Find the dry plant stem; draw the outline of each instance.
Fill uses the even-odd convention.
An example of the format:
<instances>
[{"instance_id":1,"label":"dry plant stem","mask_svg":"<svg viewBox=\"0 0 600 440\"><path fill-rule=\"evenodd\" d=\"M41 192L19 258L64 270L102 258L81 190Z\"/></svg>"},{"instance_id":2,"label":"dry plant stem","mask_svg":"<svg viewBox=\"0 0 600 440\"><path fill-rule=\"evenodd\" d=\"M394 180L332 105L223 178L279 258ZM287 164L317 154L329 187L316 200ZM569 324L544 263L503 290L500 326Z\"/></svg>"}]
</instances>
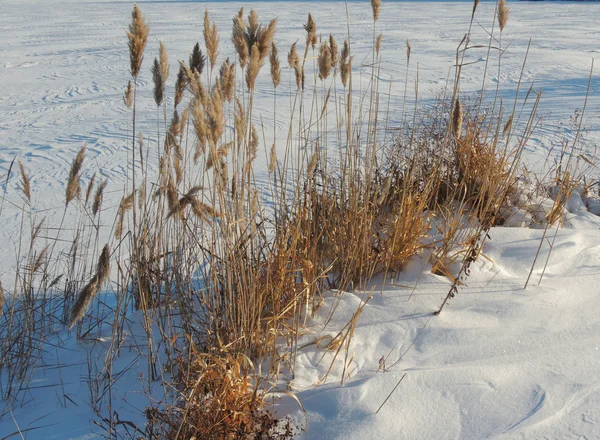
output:
<instances>
[{"instance_id":1,"label":"dry plant stem","mask_svg":"<svg viewBox=\"0 0 600 440\"><path fill-rule=\"evenodd\" d=\"M569 172L571 161L574 156L575 156L574 151L582 131L583 118L587 108L588 100L591 87L594 63L594 59L592 59L586 94L582 111L575 137L571 146L565 170ZM526 289L534 269L548 230L550 226L550 221L547 221L547 223L535 256L529 273L524 286L524 289ZM555 207L560 207L562 210L562 206L559 206L561 199L566 200L570 194L570 189L566 188L569 179L564 178L561 180L562 184L556 198ZM558 222L557 224L556 230L553 236L542 272L538 281L538 285L540 284L546 271L555 240L557 236L560 225ZM561 192L566 192L566 196L560 197Z\"/></svg>"}]
</instances>

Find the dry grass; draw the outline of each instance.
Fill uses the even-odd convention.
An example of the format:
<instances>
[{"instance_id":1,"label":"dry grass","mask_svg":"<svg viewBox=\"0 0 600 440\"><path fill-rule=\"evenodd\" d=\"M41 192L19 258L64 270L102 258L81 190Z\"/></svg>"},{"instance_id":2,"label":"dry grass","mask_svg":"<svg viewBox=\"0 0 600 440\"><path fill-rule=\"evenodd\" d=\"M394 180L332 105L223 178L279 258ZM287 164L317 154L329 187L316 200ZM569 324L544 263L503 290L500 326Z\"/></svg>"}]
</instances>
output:
<instances>
[{"instance_id":1,"label":"dry grass","mask_svg":"<svg viewBox=\"0 0 600 440\"><path fill-rule=\"evenodd\" d=\"M266 393L284 371L293 373L298 337L309 315L316 312L324 289L363 289L375 274L397 274L416 254L431 253L434 272L445 275L454 283L442 306L456 294L510 194L515 191L519 156L531 130L530 123L514 149L508 149L515 113L504 117L502 108L466 105L458 92L462 66L458 65L450 99L442 100L425 115L416 108L409 124L403 108L401 133L391 143L382 140L384 114L378 80L382 35L373 33L371 84L362 109L353 104L352 73L353 55L347 38L340 49L333 34L319 42L316 22L310 13L304 27L305 39L292 44L287 56L289 71L281 68L276 42L276 19L264 25L254 10L245 18L243 7L233 18L231 37L236 55L219 62L219 31L206 10L204 17L204 53L198 42L174 79L174 108L166 110L170 63L164 43L159 43L159 56L152 64L154 102L157 108L157 173L149 171L149 142L136 132L137 86L150 29L136 5L128 33L131 76L123 101L131 111L130 161L125 191L115 209L104 205L106 182L89 181L81 197L85 146L75 158L67 182L65 213L79 213L77 229L64 252L55 251L55 243L65 241L61 227L51 248L36 245L42 222L31 219L30 244L19 251L14 292L0 296L10 304L3 337L11 348L3 351L0 363L16 380L27 381L36 359L32 339L51 326L46 317L61 312L60 321L82 338L106 324L113 337L111 360L125 341L124 326L133 304L146 335L144 353L148 368L147 381L159 380L175 393L147 411L149 438L290 438L290 425L278 425L267 411ZM292 105L285 146L263 139L253 96L267 58L273 91L273 126L277 126L277 101L287 73L294 87L287 91ZM329 349L347 354L362 307ZM548 223L556 221L573 185L571 175L563 173L555 211L548 214ZM54 296L60 287L63 303L49 305L42 318L30 313L38 297ZM110 286L118 303L109 312L94 300L104 286ZM100 253L98 230L108 215L113 215L111 240ZM263 150L267 158L267 188L257 183L257 158ZM20 161L22 193L26 204L31 203L31 184ZM501 32L506 24L508 11L503 1L497 6ZM374 25L380 15L381 1L371 1ZM158 346L166 347L166 363L161 362ZM251 363L269 365L268 371L257 371ZM411 58L411 44L406 40L407 69ZM69 282L62 286L60 268ZM103 373L109 378L110 362ZM459 48L472 49L464 41Z\"/></svg>"}]
</instances>

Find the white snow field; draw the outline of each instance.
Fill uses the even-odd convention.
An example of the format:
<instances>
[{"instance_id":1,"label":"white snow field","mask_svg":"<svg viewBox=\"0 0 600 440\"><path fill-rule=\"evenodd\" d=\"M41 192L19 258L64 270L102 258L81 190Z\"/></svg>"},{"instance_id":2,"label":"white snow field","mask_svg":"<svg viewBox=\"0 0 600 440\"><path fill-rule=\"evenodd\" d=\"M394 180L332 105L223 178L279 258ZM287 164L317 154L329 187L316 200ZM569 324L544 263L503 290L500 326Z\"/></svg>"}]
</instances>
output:
<instances>
[{"instance_id":1,"label":"white snow field","mask_svg":"<svg viewBox=\"0 0 600 440\"><path fill-rule=\"evenodd\" d=\"M348 359L338 360L324 382L332 357L315 343L336 335L369 295L357 293L331 293L301 339L295 377L288 385L306 408L308 418L293 400L285 396L277 406L278 414L291 416L308 431L299 434L302 439L600 439L600 221L575 194L564 228L559 229L543 280L537 285L549 248L543 245L529 288L522 289L544 232L536 228L492 228L482 256L474 265L466 283L439 316L432 316L450 287L449 279L431 274L426 257L417 258L392 283L374 279L371 297L358 320ZM89 146L84 178L95 172L107 179L116 204L126 178L128 123L122 95L130 74L126 34L133 2L116 0L0 0L0 192L5 193L0 224L0 279L5 286L12 284L21 223L17 168L7 180L9 164L17 156L31 175L33 207L55 228L59 224L70 163L84 142ZM600 5L592 3L510 2L511 16L502 38L506 50L499 78L495 67L488 72L487 87L493 89L499 81L501 97L513 100L530 37L531 47L523 73L521 91L524 97L531 85L543 91L539 112L542 119L522 159L529 169L541 169L548 156L555 156L558 139L574 135L568 119L584 106L592 59L600 50ZM140 129L152 143L156 108L151 98L150 63L158 52L158 40L163 40L168 48L173 78L178 59L186 60L195 42L202 41L202 17L206 7L221 31L221 60L234 54L230 39L231 19L241 6L256 9L263 21L278 17L277 43L283 57L293 42L304 37L302 25L311 11L323 36L332 33L341 41L348 32L344 2L216 2L151 0L138 2L151 27L141 83ZM78 343L74 334L58 329L26 393L11 408L0 400L0 439L102 439L90 403L89 366L102 359L106 341ZM405 39L412 44L408 94L412 96L418 64L419 100L426 105L445 85L459 44L470 23L472 2L384 2L377 30L383 32L381 82L390 89L390 127L400 120L406 70ZM114 369L123 373L114 386L112 408L122 420L143 427L146 398L145 363L136 348L134 331L131 346L123 352ZM368 75L373 32L370 4L363 1L348 3L349 24L355 57L354 76ZM273 115L272 89L264 72L257 88L256 120L263 124L267 136L285 137L287 91L282 93L281 115ZM587 156L595 159L595 146L600 140L600 83L592 81L584 119ZM466 56L473 63L463 71L462 92L477 92L482 86L485 49ZM495 3L480 3L472 36L487 45L486 30L491 27Z\"/></svg>"}]
</instances>

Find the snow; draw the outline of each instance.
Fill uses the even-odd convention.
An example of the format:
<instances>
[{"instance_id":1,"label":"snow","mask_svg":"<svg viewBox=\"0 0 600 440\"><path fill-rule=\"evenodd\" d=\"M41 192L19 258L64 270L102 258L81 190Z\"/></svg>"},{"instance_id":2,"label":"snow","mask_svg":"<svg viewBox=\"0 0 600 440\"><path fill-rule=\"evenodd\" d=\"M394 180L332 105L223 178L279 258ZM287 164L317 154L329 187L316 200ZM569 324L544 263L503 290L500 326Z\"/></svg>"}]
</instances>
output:
<instances>
[{"instance_id":1,"label":"snow","mask_svg":"<svg viewBox=\"0 0 600 440\"><path fill-rule=\"evenodd\" d=\"M567 207L565 228L558 230L543 280L537 284L548 254L548 244L543 245L529 288L523 289L543 233L543 229L496 226L465 284L440 316L432 316L451 285L446 278L432 274L427 256L418 257L393 282L374 279L370 293L330 293L316 316L307 322L308 333L301 340L294 378L286 384L298 397L308 412L308 431L300 436L305 439L463 439L600 438L600 296L596 290L600 282L600 201L575 193ZM128 57L125 35L132 5L130 1L90 0L40 1L3 0L0 15L0 190L8 195L2 211L0 239L7 257L0 259L0 281L10 285L20 226L17 172L4 184L12 157L20 158L31 176L35 214L47 217L50 226L59 225L69 164L85 141L89 146L84 178L96 171L107 180L116 205L125 180L127 121L122 95L128 78ZM529 39L533 38L520 89L523 98L532 83L544 90L539 113L543 118L522 158L530 169L542 169L547 157L555 155L559 138L573 136L568 120L584 103L592 58L598 53L598 5L589 3L509 2L511 17L502 40L508 46L499 79L494 69L488 73L488 84L500 83L500 92L509 103L514 97ZM152 26L142 81L141 129L152 143L156 110L151 98L149 64L158 51L158 39L165 40L174 72L177 59L186 59L196 41L202 41L203 8L208 8L221 33L221 58L234 54L228 34L232 17L241 6L256 8L263 21L278 17L277 41L282 56L297 38L302 38L306 13L312 12L322 35L334 34L340 41L347 34L344 2L247 2L139 1L139 5ZM1 401L0 439L22 430L26 439L97 439L102 431L91 421L97 418L90 406L89 367L101 364L108 341L77 342L65 329L57 329L47 345L43 365L35 370L31 389L10 413ZM391 127L400 120L406 67L404 42L408 38L413 46L408 78L412 87L418 63L420 102L427 104L445 86L458 46L469 24L472 2L385 2L377 29L383 33L382 90L390 86ZM136 347L141 329L129 329L130 345L114 367L123 374L114 386L114 409L122 419L142 423L147 398L146 363ZM369 2L349 2L353 49L359 61L369 64L372 28ZM594 144L600 139L600 85L593 81L585 117L587 154L595 158ZM347 323L363 304L346 361L344 348L324 381L334 353L323 348ZM272 91L263 73L256 97L257 119L264 123L267 139L273 134ZM479 61L464 70L462 92L476 92L481 86L484 64ZM473 36L486 44L484 29L491 26L493 3L480 3ZM551 207L551 202L536 201L540 213L513 212L509 226L527 226ZM305 416L292 399L283 396L277 413L291 415L304 427ZM282 135L286 118L276 119L277 137ZM354 75L368 74L369 68L356 63ZM280 99L282 115L287 110L285 93ZM469 56L473 62L486 55L479 52ZM327 321L330 309L336 313Z\"/></svg>"}]
</instances>

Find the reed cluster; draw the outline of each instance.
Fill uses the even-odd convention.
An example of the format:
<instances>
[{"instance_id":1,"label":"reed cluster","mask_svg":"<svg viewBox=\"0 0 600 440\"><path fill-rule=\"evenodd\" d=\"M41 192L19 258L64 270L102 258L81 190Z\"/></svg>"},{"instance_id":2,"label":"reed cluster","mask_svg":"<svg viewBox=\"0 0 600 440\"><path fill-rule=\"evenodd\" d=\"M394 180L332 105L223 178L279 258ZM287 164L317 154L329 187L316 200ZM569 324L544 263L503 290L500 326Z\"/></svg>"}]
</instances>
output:
<instances>
[{"instance_id":1,"label":"reed cluster","mask_svg":"<svg viewBox=\"0 0 600 440\"><path fill-rule=\"evenodd\" d=\"M257 12L240 10L232 18L231 40L235 51L222 61L219 30L206 10L203 22L204 50L198 42L170 79L171 63L163 41L151 66L153 98L157 113L156 137L149 140L136 131L137 89L150 28L137 5L127 32L131 77L123 97L130 121L128 178L123 194L113 211L111 240L101 248L98 230L109 213L103 213L106 183L91 179L84 188L82 178L86 147L75 157L67 180L64 214L77 215L76 228L64 253L55 248L65 240L61 231L47 248L36 245L45 220L32 222L30 237L19 252L14 292L0 296L5 310L1 367L14 379L2 392L14 400L18 383L26 383L37 358L32 352L52 325L65 325L81 339L109 333L112 343L100 375L109 395L114 360L127 339L126 324L131 315L139 319L146 335L144 351L148 381L163 381L165 396L161 404L149 404L144 434L149 438L291 438L292 426L275 422L265 399L283 374L293 374L298 338L310 314L317 313L325 290L363 290L376 273L392 279L416 255L429 255L432 271L450 278L452 285L438 312L456 294L482 250L489 228L503 221L502 212L518 189L519 158L535 123L533 114L516 142L512 142L516 104L507 111L499 101L464 104L459 87L465 54L477 49L466 36L457 50L457 63L452 93L424 111L415 105L411 118L403 108L402 125L390 136L379 86L379 71L383 55L381 34L374 32L382 6L380 0L371 0L374 30L368 96L359 101L353 88L354 58L349 38L323 37L314 18L309 13L302 37L287 50L287 68L281 65L276 37L277 20L263 24ZM254 99L260 75L270 75L273 93L274 140L265 139ZM292 104L283 145L277 134L277 102L286 78L292 85L286 94ZM548 214L548 224L556 222L573 185L569 173L562 173L556 211ZM113 413L96 398L97 414L107 413L105 428L111 439L121 435ZM23 165L19 162L23 211L30 207L32 187ZM336 340L335 350L348 349L360 310ZM498 3L497 20L502 33L508 22L508 8L503 0ZM94 299L107 290L116 299L111 308ZM412 47L406 40L407 81ZM256 166L263 151L267 170Z\"/></svg>"}]
</instances>

